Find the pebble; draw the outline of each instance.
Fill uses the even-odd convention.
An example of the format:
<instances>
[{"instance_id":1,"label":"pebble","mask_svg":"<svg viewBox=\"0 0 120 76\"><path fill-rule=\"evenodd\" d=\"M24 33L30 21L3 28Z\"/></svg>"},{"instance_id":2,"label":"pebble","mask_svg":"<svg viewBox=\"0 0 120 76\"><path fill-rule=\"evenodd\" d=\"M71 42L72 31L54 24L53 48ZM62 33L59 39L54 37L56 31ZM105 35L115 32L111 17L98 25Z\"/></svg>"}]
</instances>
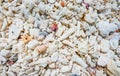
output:
<instances>
[{"instance_id":1,"label":"pebble","mask_svg":"<svg viewBox=\"0 0 120 76\"><path fill-rule=\"evenodd\" d=\"M72 69L72 63L73 65L72 61L71 61L68 66L61 66L61 70L59 70L63 73L68 72Z\"/></svg>"},{"instance_id":2,"label":"pebble","mask_svg":"<svg viewBox=\"0 0 120 76\"><path fill-rule=\"evenodd\" d=\"M101 48L101 52L104 52L105 53L109 51L110 49L110 44L108 40L102 39L101 42L100 46Z\"/></svg>"},{"instance_id":3,"label":"pebble","mask_svg":"<svg viewBox=\"0 0 120 76\"><path fill-rule=\"evenodd\" d=\"M31 40L33 41L30 41L27 45L29 49L33 49L40 43L36 40Z\"/></svg>"},{"instance_id":4,"label":"pebble","mask_svg":"<svg viewBox=\"0 0 120 76\"><path fill-rule=\"evenodd\" d=\"M119 76L120 74L120 69L119 71L113 60L110 60L107 65L107 69L109 70L108 75L113 76Z\"/></svg>"},{"instance_id":5,"label":"pebble","mask_svg":"<svg viewBox=\"0 0 120 76\"><path fill-rule=\"evenodd\" d=\"M35 29L30 29L30 35L34 37L38 37L39 35L40 29L34 28Z\"/></svg>"},{"instance_id":6,"label":"pebble","mask_svg":"<svg viewBox=\"0 0 120 76\"><path fill-rule=\"evenodd\" d=\"M39 32L39 35L43 35L45 38L48 34L48 32L47 31L46 31Z\"/></svg>"},{"instance_id":7,"label":"pebble","mask_svg":"<svg viewBox=\"0 0 120 76\"><path fill-rule=\"evenodd\" d=\"M72 59L73 61L74 62L75 62L80 65L84 68L86 68L88 66L84 60L78 56L77 55L73 55Z\"/></svg>"},{"instance_id":8,"label":"pebble","mask_svg":"<svg viewBox=\"0 0 120 76\"><path fill-rule=\"evenodd\" d=\"M119 45L119 40L120 36L117 36L111 39L110 40L110 45L112 49L117 49L117 48Z\"/></svg>"},{"instance_id":9,"label":"pebble","mask_svg":"<svg viewBox=\"0 0 120 76\"><path fill-rule=\"evenodd\" d=\"M81 0L76 0L76 3L81 3L83 1Z\"/></svg>"},{"instance_id":10,"label":"pebble","mask_svg":"<svg viewBox=\"0 0 120 76\"><path fill-rule=\"evenodd\" d=\"M51 63L53 64L49 64L49 68L53 69L57 67L56 66L55 63Z\"/></svg>"},{"instance_id":11,"label":"pebble","mask_svg":"<svg viewBox=\"0 0 120 76\"><path fill-rule=\"evenodd\" d=\"M109 61L110 59L105 55L101 55L98 60L97 64L100 66L105 67Z\"/></svg>"},{"instance_id":12,"label":"pebble","mask_svg":"<svg viewBox=\"0 0 120 76\"><path fill-rule=\"evenodd\" d=\"M100 21L100 22L96 24L96 26L100 32L101 35L104 36L104 37L109 35L109 33L114 31L118 29L118 28L115 24L111 23L110 23L107 21Z\"/></svg>"},{"instance_id":13,"label":"pebble","mask_svg":"<svg viewBox=\"0 0 120 76\"><path fill-rule=\"evenodd\" d=\"M48 0L49 3L53 3L57 0Z\"/></svg>"},{"instance_id":14,"label":"pebble","mask_svg":"<svg viewBox=\"0 0 120 76\"><path fill-rule=\"evenodd\" d=\"M14 25L11 25L9 29L9 39L17 39L19 37L21 30L21 29Z\"/></svg>"},{"instance_id":15,"label":"pebble","mask_svg":"<svg viewBox=\"0 0 120 76\"><path fill-rule=\"evenodd\" d=\"M51 55L51 60L52 62L56 62L58 60L59 54L60 53L56 52Z\"/></svg>"}]
</instances>

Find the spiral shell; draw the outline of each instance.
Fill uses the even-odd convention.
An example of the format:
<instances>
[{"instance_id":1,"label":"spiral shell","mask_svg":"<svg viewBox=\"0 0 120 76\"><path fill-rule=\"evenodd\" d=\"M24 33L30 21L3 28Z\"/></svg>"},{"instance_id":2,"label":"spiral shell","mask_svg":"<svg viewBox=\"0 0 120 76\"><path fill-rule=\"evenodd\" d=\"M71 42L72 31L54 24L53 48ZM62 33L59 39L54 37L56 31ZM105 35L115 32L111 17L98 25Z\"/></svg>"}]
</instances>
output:
<instances>
[{"instance_id":1,"label":"spiral shell","mask_svg":"<svg viewBox=\"0 0 120 76\"><path fill-rule=\"evenodd\" d=\"M35 51L39 51L37 52L42 53L46 52L47 48L45 45L38 45L35 49Z\"/></svg>"}]
</instances>

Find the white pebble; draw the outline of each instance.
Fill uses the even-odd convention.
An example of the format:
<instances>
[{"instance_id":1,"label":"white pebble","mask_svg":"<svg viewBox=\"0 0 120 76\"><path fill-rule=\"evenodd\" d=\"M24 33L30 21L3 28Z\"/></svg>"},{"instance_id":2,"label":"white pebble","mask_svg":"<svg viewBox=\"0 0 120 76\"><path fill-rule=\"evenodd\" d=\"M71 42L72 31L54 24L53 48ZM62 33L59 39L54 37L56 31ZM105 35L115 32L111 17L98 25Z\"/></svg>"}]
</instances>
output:
<instances>
[{"instance_id":1,"label":"white pebble","mask_svg":"<svg viewBox=\"0 0 120 76\"><path fill-rule=\"evenodd\" d=\"M84 69L85 67L86 69L87 65L84 60L79 57L80 56L75 55L74 54L72 58L73 62L79 63L77 64L81 65Z\"/></svg>"},{"instance_id":2,"label":"white pebble","mask_svg":"<svg viewBox=\"0 0 120 76\"><path fill-rule=\"evenodd\" d=\"M49 3L53 3L57 0L48 0Z\"/></svg>"},{"instance_id":3,"label":"white pebble","mask_svg":"<svg viewBox=\"0 0 120 76\"><path fill-rule=\"evenodd\" d=\"M63 73L68 72L71 70L73 62L72 64L72 60L68 66L62 66L60 71Z\"/></svg>"},{"instance_id":4,"label":"white pebble","mask_svg":"<svg viewBox=\"0 0 120 76\"><path fill-rule=\"evenodd\" d=\"M52 54L51 59L52 62L56 62L58 58L58 52L56 52Z\"/></svg>"},{"instance_id":5,"label":"white pebble","mask_svg":"<svg viewBox=\"0 0 120 76\"><path fill-rule=\"evenodd\" d=\"M102 67L106 66L109 61L109 58L105 55L101 55L99 59L98 60L97 64L100 66L104 66Z\"/></svg>"},{"instance_id":6,"label":"white pebble","mask_svg":"<svg viewBox=\"0 0 120 76\"><path fill-rule=\"evenodd\" d=\"M40 29L34 28L35 29L30 29L30 35L36 37L40 36L39 35Z\"/></svg>"},{"instance_id":7,"label":"white pebble","mask_svg":"<svg viewBox=\"0 0 120 76\"><path fill-rule=\"evenodd\" d=\"M37 46L39 42L37 40L34 40L30 41L27 45L29 49L33 49Z\"/></svg>"}]
</instances>

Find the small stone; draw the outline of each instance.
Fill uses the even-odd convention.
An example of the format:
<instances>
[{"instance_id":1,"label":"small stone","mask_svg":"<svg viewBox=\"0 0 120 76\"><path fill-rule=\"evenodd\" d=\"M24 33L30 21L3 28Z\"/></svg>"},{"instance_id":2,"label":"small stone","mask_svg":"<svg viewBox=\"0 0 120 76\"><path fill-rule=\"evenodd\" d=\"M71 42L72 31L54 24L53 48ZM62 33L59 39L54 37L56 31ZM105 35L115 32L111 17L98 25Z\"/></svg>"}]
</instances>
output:
<instances>
[{"instance_id":1,"label":"small stone","mask_svg":"<svg viewBox=\"0 0 120 76\"><path fill-rule=\"evenodd\" d=\"M3 56L6 56L11 53L10 52L9 50L1 50L0 54Z\"/></svg>"},{"instance_id":2,"label":"small stone","mask_svg":"<svg viewBox=\"0 0 120 76\"><path fill-rule=\"evenodd\" d=\"M49 3L53 3L57 0L48 0Z\"/></svg>"},{"instance_id":3,"label":"small stone","mask_svg":"<svg viewBox=\"0 0 120 76\"><path fill-rule=\"evenodd\" d=\"M34 37L38 37L39 35L40 29L34 28L35 29L30 29L30 35Z\"/></svg>"},{"instance_id":4,"label":"small stone","mask_svg":"<svg viewBox=\"0 0 120 76\"><path fill-rule=\"evenodd\" d=\"M19 37L21 30L20 28L14 25L11 25L9 29L9 38L12 39L17 39Z\"/></svg>"},{"instance_id":5,"label":"small stone","mask_svg":"<svg viewBox=\"0 0 120 76\"><path fill-rule=\"evenodd\" d=\"M109 70L108 75L111 76L120 76L120 71L115 64L113 60L110 60L107 65L107 69Z\"/></svg>"},{"instance_id":6,"label":"small stone","mask_svg":"<svg viewBox=\"0 0 120 76\"><path fill-rule=\"evenodd\" d=\"M101 51L102 52L104 52L105 53L109 51L110 49L110 45L108 40L103 39L102 41L101 39L101 45L100 43Z\"/></svg>"},{"instance_id":7,"label":"small stone","mask_svg":"<svg viewBox=\"0 0 120 76\"><path fill-rule=\"evenodd\" d=\"M76 0L76 3L81 3L83 1L81 0Z\"/></svg>"},{"instance_id":8,"label":"small stone","mask_svg":"<svg viewBox=\"0 0 120 76\"><path fill-rule=\"evenodd\" d=\"M100 66L105 67L109 61L109 58L105 55L101 55L99 59L98 60L97 64Z\"/></svg>"},{"instance_id":9,"label":"small stone","mask_svg":"<svg viewBox=\"0 0 120 76\"><path fill-rule=\"evenodd\" d=\"M39 45L33 50L38 52L41 53L45 53L47 49L48 48L44 45Z\"/></svg>"},{"instance_id":10,"label":"small stone","mask_svg":"<svg viewBox=\"0 0 120 76\"><path fill-rule=\"evenodd\" d=\"M55 63L51 63L53 64L49 64L49 68L55 68L55 66L56 68Z\"/></svg>"},{"instance_id":11,"label":"small stone","mask_svg":"<svg viewBox=\"0 0 120 76\"><path fill-rule=\"evenodd\" d=\"M33 49L37 46L39 42L37 40L34 40L30 41L27 45L29 49Z\"/></svg>"},{"instance_id":12,"label":"small stone","mask_svg":"<svg viewBox=\"0 0 120 76\"><path fill-rule=\"evenodd\" d=\"M63 66L62 65L61 70L62 73L69 72L72 68L72 64L74 63L70 62L71 63L67 66Z\"/></svg>"},{"instance_id":13,"label":"small stone","mask_svg":"<svg viewBox=\"0 0 120 76\"><path fill-rule=\"evenodd\" d=\"M51 59L52 62L56 62L58 59L58 55L59 57L58 52L56 52L52 54Z\"/></svg>"},{"instance_id":14,"label":"small stone","mask_svg":"<svg viewBox=\"0 0 120 76\"><path fill-rule=\"evenodd\" d=\"M110 32L112 32L118 29L117 25L116 25L112 23L107 22L109 21L100 21L100 22L96 24L96 26L100 32L101 35L105 37L106 36L108 36Z\"/></svg>"},{"instance_id":15,"label":"small stone","mask_svg":"<svg viewBox=\"0 0 120 76\"><path fill-rule=\"evenodd\" d=\"M74 74L69 75L72 76L79 76L81 75Z\"/></svg>"},{"instance_id":16,"label":"small stone","mask_svg":"<svg viewBox=\"0 0 120 76\"><path fill-rule=\"evenodd\" d=\"M72 58L73 62L79 63L77 64L81 65L84 69L85 67L86 69L87 65L84 60L79 57L80 56L75 55L74 54Z\"/></svg>"}]
</instances>

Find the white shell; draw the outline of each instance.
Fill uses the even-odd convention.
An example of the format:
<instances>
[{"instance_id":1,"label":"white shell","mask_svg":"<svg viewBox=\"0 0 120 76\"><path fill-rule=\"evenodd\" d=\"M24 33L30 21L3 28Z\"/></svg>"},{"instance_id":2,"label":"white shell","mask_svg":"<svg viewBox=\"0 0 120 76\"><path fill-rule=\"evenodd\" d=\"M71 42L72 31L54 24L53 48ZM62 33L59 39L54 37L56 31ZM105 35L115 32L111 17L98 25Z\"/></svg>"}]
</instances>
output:
<instances>
[{"instance_id":1,"label":"white shell","mask_svg":"<svg viewBox=\"0 0 120 76\"><path fill-rule=\"evenodd\" d=\"M33 49L37 46L39 42L37 40L34 40L30 41L27 45L29 49Z\"/></svg>"},{"instance_id":2,"label":"white shell","mask_svg":"<svg viewBox=\"0 0 120 76\"><path fill-rule=\"evenodd\" d=\"M4 31L6 28L8 24L6 18L5 18L3 23L2 26L1 30Z\"/></svg>"},{"instance_id":3,"label":"white shell","mask_svg":"<svg viewBox=\"0 0 120 76\"><path fill-rule=\"evenodd\" d=\"M58 62L59 62L64 65L68 65L69 62L67 58L63 55L59 55Z\"/></svg>"},{"instance_id":4,"label":"white shell","mask_svg":"<svg viewBox=\"0 0 120 76\"><path fill-rule=\"evenodd\" d=\"M30 35L34 37L38 37L39 35L40 29L34 28L35 29L30 29Z\"/></svg>"},{"instance_id":5,"label":"white shell","mask_svg":"<svg viewBox=\"0 0 120 76\"><path fill-rule=\"evenodd\" d=\"M51 69L49 69L45 72L44 76L50 76L51 72Z\"/></svg>"},{"instance_id":6,"label":"white shell","mask_svg":"<svg viewBox=\"0 0 120 76\"><path fill-rule=\"evenodd\" d=\"M21 30L20 28L15 25L11 25L9 29L9 39L17 39L19 37Z\"/></svg>"},{"instance_id":7,"label":"white shell","mask_svg":"<svg viewBox=\"0 0 120 76\"><path fill-rule=\"evenodd\" d=\"M111 72L107 73L111 76L113 75L114 76L119 76L120 75L120 71L115 64L113 60L112 60L108 62L107 67L107 69Z\"/></svg>"},{"instance_id":8,"label":"white shell","mask_svg":"<svg viewBox=\"0 0 120 76\"><path fill-rule=\"evenodd\" d=\"M72 74L74 74L81 75L81 71L79 70L81 70L81 66L80 66L77 64L73 64L72 70ZM76 67L77 67L77 68L76 69Z\"/></svg>"},{"instance_id":9,"label":"white shell","mask_svg":"<svg viewBox=\"0 0 120 76\"><path fill-rule=\"evenodd\" d=\"M97 64L100 66L104 66L102 67L106 66L109 61L109 58L105 55L101 55L99 59L98 60Z\"/></svg>"},{"instance_id":10,"label":"white shell","mask_svg":"<svg viewBox=\"0 0 120 76\"><path fill-rule=\"evenodd\" d=\"M67 38L68 37L70 37L68 36L75 32L75 28L71 28L68 30L64 32L66 33L62 33L64 34L59 38L59 40L63 40Z\"/></svg>"},{"instance_id":11,"label":"white shell","mask_svg":"<svg viewBox=\"0 0 120 76\"><path fill-rule=\"evenodd\" d=\"M62 66L60 71L63 73L68 72L71 70L73 62L72 64L72 61L71 61L68 66Z\"/></svg>"},{"instance_id":12,"label":"white shell","mask_svg":"<svg viewBox=\"0 0 120 76\"><path fill-rule=\"evenodd\" d=\"M38 60L37 61L33 63L33 65L36 64L38 64L43 67L46 67L48 63L49 64L51 62L50 59L50 57L46 57L42 58L38 58L40 59Z\"/></svg>"},{"instance_id":13,"label":"white shell","mask_svg":"<svg viewBox=\"0 0 120 76\"><path fill-rule=\"evenodd\" d=\"M62 43L67 45L71 47L72 47L76 46L71 42L67 40L63 40Z\"/></svg>"},{"instance_id":14,"label":"white shell","mask_svg":"<svg viewBox=\"0 0 120 76\"><path fill-rule=\"evenodd\" d=\"M76 0L76 3L81 3L83 1L81 0Z\"/></svg>"},{"instance_id":15,"label":"white shell","mask_svg":"<svg viewBox=\"0 0 120 76\"><path fill-rule=\"evenodd\" d=\"M110 45L112 49L117 49L117 48L119 45L119 37L120 39L119 35L118 37L113 37L115 38L110 39Z\"/></svg>"},{"instance_id":16,"label":"white shell","mask_svg":"<svg viewBox=\"0 0 120 76\"><path fill-rule=\"evenodd\" d=\"M56 52L52 54L51 59L52 62L56 62L58 59L59 54L60 53Z\"/></svg>"},{"instance_id":17,"label":"white shell","mask_svg":"<svg viewBox=\"0 0 120 76\"><path fill-rule=\"evenodd\" d=\"M4 64L7 60L6 58L1 55L0 56L0 64Z\"/></svg>"},{"instance_id":18,"label":"white shell","mask_svg":"<svg viewBox=\"0 0 120 76\"><path fill-rule=\"evenodd\" d=\"M110 45L108 40L102 39L101 41L100 48L101 46L101 51L106 53L107 52L110 50Z\"/></svg>"},{"instance_id":19,"label":"white shell","mask_svg":"<svg viewBox=\"0 0 120 76\"><path fill-rule=\"evenodd\" d=\"M117 30L118 28L115 24L111 23L110 23L107 21L101 21L97 23L96 26L100 32L101 35L104 36L108 36L110 32Z\"/></svg>"},{"instance_id":20,"label":"white shell","mask_svg":"<svg viewBox=\"0 0 120 76\"><path fill-rule=\"evenodd\" d=\"M84 68L86 68L88 66L85 61L78 56L77 55L73 55L72 59L74 63L75 62L78 63L80 65Z\"/></svg>"},{"instance_id":21,"label":"white shell","mask_svg":"<svg viewBox=\"0 0 120 76\"><path fill-rule=\"evenodd\" d=\"M49 68L55 69L54 68L56 67L55 63L51 63L53 64L49 64Z\"/></svg>"},{"instance_id":22,"label":"white shell","mask_svg":"<svg viewBox=\"0 0 120 76\"><path fill-rule=\"evenodd\" d=\"M48 0L49 3L53 3L57 0Z\"/></svg>"},{"instance_id":23,"label":"white shell","mask_svg":"<svg viewBox=\"0 0 120 76\"><path fill-rule=\"evenodd\" d=\"M0 54L3 56L7 56L10 52L9 50L3 50L5 49L1 50Z\"/></svg>"}]
</instances>

